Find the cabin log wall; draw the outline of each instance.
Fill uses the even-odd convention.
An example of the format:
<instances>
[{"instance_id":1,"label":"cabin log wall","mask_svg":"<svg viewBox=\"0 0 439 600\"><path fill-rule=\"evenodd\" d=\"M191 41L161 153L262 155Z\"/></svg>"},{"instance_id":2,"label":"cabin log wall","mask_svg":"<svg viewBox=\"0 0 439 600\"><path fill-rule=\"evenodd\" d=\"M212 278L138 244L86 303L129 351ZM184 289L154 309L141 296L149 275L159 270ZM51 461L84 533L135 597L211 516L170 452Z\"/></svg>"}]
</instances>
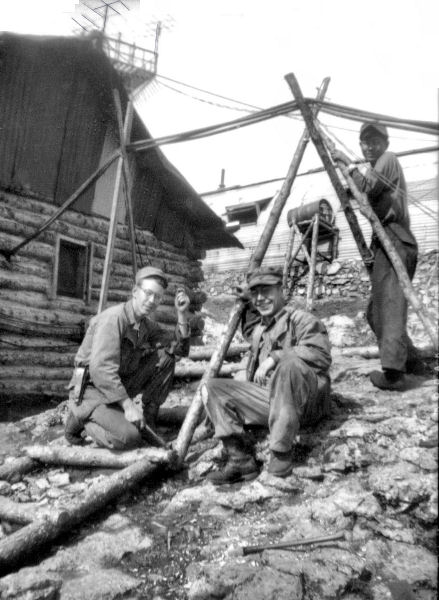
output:
<instances>
[{"instance_id":1,"label":"cabin log wall","mask_svg":"<svg viewBox=\"0 0 439 600\"><path fill-rule=\"evenodd\" d=\"M67 397L66 388L71 374L74 355L90 318L96 313L101 283L109 223L107 219L68 210L44 232L14 255L10 262L0 256L0 400L32 396L46 396L62 399ZM189 234L179 235L179 244L188 242L187 250L158 240L150 231L135 229L142 260L138 257L138 266L151 264L164 270L170 277L170 284L162 304L157 312L157 319L166 329L173 330L177 321L173 304L176 285L185 285L190 290L196 290L203 278L200 260L201 252ZM53 297L53 280L56 242L58 234L74 240L93 243L93 259L91 273L91 302L62 296ZM0 194L0 249L10 249L35 232L57 209L51 203L5 192ZM109 304L127 301L130 296L133 280L129 236L126 225L118 225L108 296ZM199 294L199 305L195 297L194 308L199 310L202 298Z\"/></svg>"}]
</instances>

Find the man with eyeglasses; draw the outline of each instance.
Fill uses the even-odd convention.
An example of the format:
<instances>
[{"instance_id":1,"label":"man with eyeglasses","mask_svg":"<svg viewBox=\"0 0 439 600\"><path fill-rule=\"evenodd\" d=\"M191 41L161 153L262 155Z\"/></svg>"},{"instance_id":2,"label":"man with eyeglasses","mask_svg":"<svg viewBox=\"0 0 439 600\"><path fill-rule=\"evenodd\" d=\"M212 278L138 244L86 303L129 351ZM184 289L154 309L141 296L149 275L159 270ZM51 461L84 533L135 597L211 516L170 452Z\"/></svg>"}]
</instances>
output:
<instances>
[{"instance_id":1,"label":"man with eyeglasses","mask_svg":"<svg viewBox=\"0 0 439 600\"><path fill-rule=\"evenodd\" d=\"M189 340L188 309L190 301L185 291L181 288L177 289L174 303L177 314L177 327L174 335L163 329L154 319L155 311L163 300L168 281L164 273L158 268L147 266L137 272L131 298L128 302L109 307L91 319L87 332L75 358L75 371L70 385L69 412L65 427L65 436L71 444L81 444L83 430L100 446L121 450L144 445L142 431L146 426L154 428L159 407L165 400L171 388L176 356L187 356L189 351Z\"/></svg>"},{"instance_id":2,"label":"man with eyeglasses","mask_svg":"<svg viewBox=\"0 0 439 600\"><path fill-rule=\"evenodd\" d=\"M349 159L341 150L334 150L332 154L333 160L343 162L346 166L359 190L366 193L369 201L406 268L410 279L413 279L416 267L418 250L416 241L410 229L410 222L407 199L407 188L402 168L395 154L387 150L389 144L387 128L376 121L362 124L360 131L360 146L365 159L371 164L364 176L359 170L357 165L351 164ZM379 348L382 371L373 371L370 376L373 385L381 389L399 391L407 389L408 383L405 373L424 374L427 367L419 357L415 348L407 333L407 302L394 269L377 236L373 235L371 242L371 249L374 259L371 275L371 296L367 311L367 319L377 338Z\"/></svg>"},{"instance_id":3,"label":"man with eyeglasses","mask_svg":"<svg viewBox=\"0 0 439 600\"><path fill-rule=\"evenodd\" d=\"M285 477L291 474L293 463L292 450L300 425L316 423L329 412L330 377L328 373L331 362L329 339L324 325L312 314L293 306L285 304L282 288L282 268L272 267L261 267L247 274L247 293L250 297L243 314L242 325L244 335L250 340L251 348L245 381L214 378L208 381L202 395L207 413L215 428L215 437L221 439L228 458L223 468L207 475L208 479L216 485L250 480L258 476L259 470L254 457L253 448L246 431L247 426L268 426L270 433L269 445L270 449L269 473L278 477Z\"/></svg>"}]
</instances>

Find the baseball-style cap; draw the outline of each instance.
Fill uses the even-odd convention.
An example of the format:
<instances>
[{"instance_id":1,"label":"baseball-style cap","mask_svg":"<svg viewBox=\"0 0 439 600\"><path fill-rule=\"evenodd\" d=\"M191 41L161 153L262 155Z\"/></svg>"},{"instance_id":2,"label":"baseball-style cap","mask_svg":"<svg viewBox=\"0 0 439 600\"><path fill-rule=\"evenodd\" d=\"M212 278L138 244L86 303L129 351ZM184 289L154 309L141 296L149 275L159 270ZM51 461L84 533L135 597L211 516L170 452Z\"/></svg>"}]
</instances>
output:
<instances>
[{"instance_id":1,"label":"baseball-style cap","mask_svg":"<svg viewBox=\"0 0 439 600\"><path fill-rule=\"evenodd\" d=\"M247 274L247 284L249 289L250 289L259 285L281 285L283 277L283 272L282 268L278 267L268 266L270 267L260 267L255 269Z\"/></svg>"},{"instance_id":2,"label":"baseball-style cap","mask_svg":"<svg viewBox=\"0 0 439 600\"><path fill-rule=\"evenodd\" d=\"M164 273L161 269L150 266L146 266L137 271L135 279L136 284L139 284L143 279L150 278L158 278L162 283L163 288L166 289L168 286L168 279Z\"/></svg>"},{"instance_id":3,"label":"baseball-style cap","mask_svg":"<svg viewBox=\"0 0 439 600\"><path fill-rule=\"evenodd\" d=\"M388 139L388 132L386 126L377 122L366 122L368 123L363 123L360 129L360 141L368 132L370 133L374 131L386 139Z\"/></svg>"}]
</instances>

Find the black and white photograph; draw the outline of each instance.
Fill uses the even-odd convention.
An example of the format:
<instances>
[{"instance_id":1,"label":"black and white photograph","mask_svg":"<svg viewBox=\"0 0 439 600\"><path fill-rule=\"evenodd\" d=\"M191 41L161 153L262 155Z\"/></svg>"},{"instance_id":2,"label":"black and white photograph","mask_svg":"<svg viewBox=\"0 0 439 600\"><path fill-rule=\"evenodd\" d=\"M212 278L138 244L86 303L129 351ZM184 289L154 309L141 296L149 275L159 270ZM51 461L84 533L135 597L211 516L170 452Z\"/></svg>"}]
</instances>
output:
<instances>
[{"instance_id":1,"label":"black and white photograph","mask_svg":"<svg viewBox=\"0 0 439 600\"><path fill-rule=\"evenodd\" d=\"M431 0L371 0L367 5L337 0L0 0L0 598L6 600L433 600L437 599L438 463L439 70L437 64L439 4Z\"/></svg>"}]
</instances>

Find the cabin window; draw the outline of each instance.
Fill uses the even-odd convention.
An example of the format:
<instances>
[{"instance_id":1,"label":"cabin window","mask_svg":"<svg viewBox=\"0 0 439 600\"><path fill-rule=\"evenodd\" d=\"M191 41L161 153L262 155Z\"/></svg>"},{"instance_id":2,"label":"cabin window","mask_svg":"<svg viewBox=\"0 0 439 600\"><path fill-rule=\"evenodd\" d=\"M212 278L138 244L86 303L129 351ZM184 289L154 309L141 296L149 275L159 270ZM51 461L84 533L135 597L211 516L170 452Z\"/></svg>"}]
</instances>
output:
<instances>
[{"instance_id":1,"label":"cabin window","mask_svg":"<svg viewBox=\"0 0 439 600\"><path fill-rule=\"evenodd\" d=\"M91 271L92 255L92 244L71 239L60 235L57 240L54 270L54 274L53 297L62 296L73 298L81 299L87 302L90 300Z\"/></svg>"},{"instance_id":2,"label":"cabin window","mask_svg":"<svg viewBox=\"0 0 439 600\"><path fill-rule=\"evenodd\" d=\"M229 222L233 222L238 221L241 226L245 226L257 224L259 216L269 203L270 199L263 200L259 200L255 202L226 207L226 214Z\"/></svg>"}]
</instances>

